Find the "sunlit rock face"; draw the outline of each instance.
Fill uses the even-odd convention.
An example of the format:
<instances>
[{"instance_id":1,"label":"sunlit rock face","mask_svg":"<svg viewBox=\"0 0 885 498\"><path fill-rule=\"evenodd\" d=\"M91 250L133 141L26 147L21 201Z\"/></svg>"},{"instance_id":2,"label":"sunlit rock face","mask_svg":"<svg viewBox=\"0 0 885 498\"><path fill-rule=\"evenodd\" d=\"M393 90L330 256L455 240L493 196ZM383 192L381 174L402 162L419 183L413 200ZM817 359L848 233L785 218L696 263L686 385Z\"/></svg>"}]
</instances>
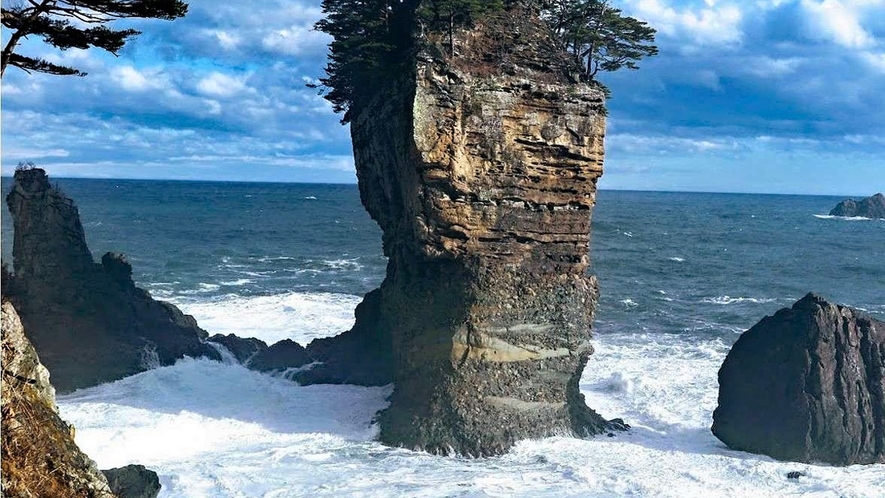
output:
<instances>
[{"instance_id":1,"label":"sunlit rock face","mask_svg":"<svg viewBox=\"0 0 885 498\"><path fill-rule=\"evenodd\" d=\"M388 271L371 313L364 313L364 322L371 321L375 343L392 343L394 392L390 407L380 416L381 440L388 444L475 455L505 452L516 440L558 434L595 434L613 427L585 405L577 382L591 352L591 324L598 297L596 278L587 275L591 215L603 163L605 123L603 94L595 88L574 83L540 21L510 12L457 37L454 59L430 48L420 54L414 73L397 79L352 121L352 139L362 201L383 231L384 252L389 258Z\"/></svg>"},{"instance_id":2,"label":"sunlit rock face","mask_svg":"<svg viewBox=\"0 0 885 498\"><path fill-rule=\"evenodd\" d=\"M55 401L55 392L49 381L50 376L27 337L18 315L12 304L4 299L2 303L2 383L0 389L0 406L2 413L2 480L2 495L12 498L25 497L58 497L114 498L106 479L88 456L82 453L74 442L73 429L58 416Z\"/></svg>"}]
</instances>

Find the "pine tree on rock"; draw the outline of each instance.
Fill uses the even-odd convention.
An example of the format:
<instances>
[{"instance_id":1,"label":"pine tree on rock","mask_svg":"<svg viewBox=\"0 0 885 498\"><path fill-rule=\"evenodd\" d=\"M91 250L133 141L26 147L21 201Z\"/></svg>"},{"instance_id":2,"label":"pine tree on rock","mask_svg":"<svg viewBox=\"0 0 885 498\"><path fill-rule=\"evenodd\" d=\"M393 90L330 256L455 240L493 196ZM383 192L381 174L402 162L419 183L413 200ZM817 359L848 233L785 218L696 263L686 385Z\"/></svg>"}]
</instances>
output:
<instances>
[{"instance_id":1,"label":"pine tree on rock","mask_svg":"<svg viewBox=\"0 0 885 498\"><path fill-rule=\"evenodd\" d=\"M188 5L180 0L28 0L27 3L7 7L5 1L2 10L2 26L11 32L10 38L2 50L1 78L9 64L28 72L39 72L56 75L73 75L82 76L86 74L75 68L53 63L43 59L20 54L15 52L23 38L33 35L40 38L46 43L61 50L73 48L86 49L97 47L116 55L128 39L141 33L134 29L111 29L106 24L118 19L131 18L144 18L172 20L182 17L187 13Z\"/></svg>"}]
</instances>

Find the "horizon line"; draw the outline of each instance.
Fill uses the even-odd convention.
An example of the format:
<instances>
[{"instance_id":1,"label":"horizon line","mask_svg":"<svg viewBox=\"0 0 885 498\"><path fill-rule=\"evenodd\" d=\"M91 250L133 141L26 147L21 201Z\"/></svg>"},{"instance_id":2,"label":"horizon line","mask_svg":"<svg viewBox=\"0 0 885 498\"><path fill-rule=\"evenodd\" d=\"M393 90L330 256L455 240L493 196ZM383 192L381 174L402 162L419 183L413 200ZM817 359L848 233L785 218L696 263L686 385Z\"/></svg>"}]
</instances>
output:
<instances>
[{"instance_id":1,"label":"horizon line","mask_svg":"<svg viewBox=\"0 0 885 498\"><path fill-rule=\"evenodd\" d=\"M52 180L82 180L107 181L158 182L222 183L237 184L281 184L304 185L347 185L358 186L358 182L310 181L273 180L235 180L213 179L172 178L91 177L86 176L51 176ZM794 196L864 198L877 194L834 194L783 192L741 191L709 190L684 190L641 188L616 188L606 187L597 189L597 191L624 192L671 193L706 194L753 195ZM0 173L0 180L11 180L14 176Z\"/></svg>"}]
</instances>

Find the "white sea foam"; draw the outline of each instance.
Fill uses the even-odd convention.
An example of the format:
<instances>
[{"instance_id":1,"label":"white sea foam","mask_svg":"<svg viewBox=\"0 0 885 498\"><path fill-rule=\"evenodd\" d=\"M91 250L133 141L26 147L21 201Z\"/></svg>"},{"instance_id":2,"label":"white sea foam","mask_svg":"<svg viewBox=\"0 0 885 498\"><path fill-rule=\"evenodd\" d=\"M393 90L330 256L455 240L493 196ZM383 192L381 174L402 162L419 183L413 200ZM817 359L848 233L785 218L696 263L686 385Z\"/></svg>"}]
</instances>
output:
<instances>
[{"instance_id":1,"label":"white sea foam","mask_svg":"<svg viewBox=\"0 0 885 498\"><path fill-rule=\"evenodd\" d=\"M230 281L226 281L220 282L220 285L229 286L241 286L246 285L250 283L254 283L252 279L237 279L239 280Z\"/></svg>"},{"instance_id":2,"label":"white sea foam","mask_svg":"<svg viewBox=\"0 0 885 498\"><path fill-rule=\"evenodd\" d=\"M681 257L672 257L668 259L675 262L680 262L680 263L685 261L685 259Z\"/></svg>"},{"instance_id":3,"label":"white sea foam","mask_svg":"<svg viewBox=\"0 0 885 498\"><path fill-rule=\"evenodd\" d=\"M731 297L727 295L709 298L705 298L700 301L703 303L709 304L728 305L738 303L748 303L761 304L774 302L778 299L768 298L735 297Z\"/></svg>"},{"instance_id":4,"label":"white sea foam","mask_svg":"<svg viewBox=\"0 0 885 498\"><path fill-rule=\"evenodd\" d=\"M716 404L716 372L729 346L718 340L697 341L696 337L656 334L602 336L580 383L589 404L606 417L622 417L634 426L629 433L586 440L558 437L520 443L506 456L476 460L437 456L382 446L370 440L377 434L372 422L375 412L384 407L391 388L367 388L352 386L299 386L282 378L258 374L235 365L188 359L116 382L58 398L62 416L77 426L77 442L103 469L137 462L158 471L163 486L160 497L208 497L469 496L578 497L646 496L665 497L772 497L805 495L819 497L880 497L885 464L842 468L778 462L766 457L728 450L710 434L711 413ZM807 474L796 481L785 477L790 470Z\"/></svg>"},{"instance_id":5,"label":"white sea foam","mask_svg":"<svg viewBox=\"0 0 885 498\"><path fill-rule=\"evenodd\" d=\"M285 339L291 339L306 346L313 338L335 335L351 328L354 321L353 310L362 298L355 295L327 293L300 293L294 292L280 295L244 297L237 295L225 295L208 301L198 302L179 301L175 303L186 313L193 315L201 326L211 334L219 333L225 335L233 333L241 337L256 337L270 344Z\"/></svg>"},{"instance_id":6,"label":"white sea foam","mask_svg":"<svg viewBox=\"0 0 885 498\"><path fill-rule=\"evenodd\" d=\"M883 219L879 218L878 219L874 218L862 217L850 217L829 215L825 215L815 214L814 217L821 219L832 219L848 221L883 221Z\"/></svg>"},{"instance_id":7,"label":"white sea foam","mask_svg":"<svg viewBox=\"0 0 885 498\"><path fill-rule=\"evenodd\" d=\"M621 301L620 302L626 307L630 308L638 306L638 303L629 298Z\"/></svg>"}]
</instances>

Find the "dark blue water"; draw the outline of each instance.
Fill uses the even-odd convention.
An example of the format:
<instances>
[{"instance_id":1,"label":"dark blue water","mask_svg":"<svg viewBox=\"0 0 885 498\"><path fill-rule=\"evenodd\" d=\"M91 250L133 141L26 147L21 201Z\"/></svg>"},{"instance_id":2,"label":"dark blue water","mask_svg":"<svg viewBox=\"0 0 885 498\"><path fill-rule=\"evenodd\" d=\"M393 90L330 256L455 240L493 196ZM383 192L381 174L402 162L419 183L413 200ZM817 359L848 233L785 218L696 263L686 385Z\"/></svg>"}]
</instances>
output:
<instances>
[{"instance_id":1,"label":"dark blue water","mask_svg":"<svg viewBox=\"0 0 885 498\"><path fill-rule=\"evenodd\" d=\"M602 295L596 326L598 333L651 332L717 334L730 337L812 290L877 315L885 315L885 222L822 218L840 197L601 191L593 221L592 270L599 278ZM233 296L248 298L298 292L360 295L379 285L387 263L381 252L380 231L361 206L356 185L327 185L58 179L61 188L78 203L88 242L96 257L109 250L126 253L134 267L135 280L158 296L181 302L198 302ZM3 260L11 260L12 225L4 208L2 230ZM4 192L10 187L9 179L3 179Z\"/></svg>"}]
</instances>

